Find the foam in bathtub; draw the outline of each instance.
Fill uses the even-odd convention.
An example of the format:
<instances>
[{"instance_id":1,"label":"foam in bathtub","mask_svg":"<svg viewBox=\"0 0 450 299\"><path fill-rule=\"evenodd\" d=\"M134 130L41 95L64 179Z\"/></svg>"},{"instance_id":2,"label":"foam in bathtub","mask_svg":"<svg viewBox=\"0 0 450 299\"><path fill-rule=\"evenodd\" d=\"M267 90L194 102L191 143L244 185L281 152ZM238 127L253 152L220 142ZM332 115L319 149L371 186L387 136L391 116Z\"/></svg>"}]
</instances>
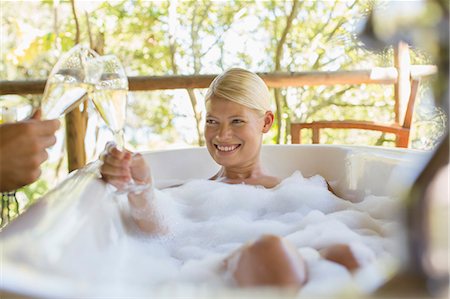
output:
<instances>
[{"instance_id":1,"label":"foam in bathtub","mask_svg":"<svg viewBox=\"0 0 450 299\"><path fill-rule=\"evenodd\" d=\"M66 282L71 295L107 295L114 290L114 295L141 295L153 287L167 286L175 283L201 285L220 288L234 285L223 269L222 260L244 244L268 233L283 236L295 245L306 260L310 275L309 282L300 290L300 295L329 294L341 291L358 279L357 274L350 273L343 266L321 259L316 250L337 243L349 244L364 267L360 272L369 276L372 281L379 282L386 278L382 271L377 271L374 261L378 259L393 258L396 251L395 232L397 228L392 219L376 209L376 201L384 200L386 210L395 210L395 201L371 197L357 204L340 199L328 191L325 182L321 177L305 178L297 171L274 189L245 185L233 185L204 180L193 180L180 187L155 191L155 199L161 219L169 229L169 234L162 236L147 236L137 230L129 216L127 199L123 196L114 199L111 193L97 193L95 198L83 199L88 206L75 202L59 212L63 213L52 225L64 229L68 218L63 214L79 208L87 209L81 228L65 243L56 256L51 256L52 251L47 242L52 239L52 231L29 240L25 237L15 242L9 242L7 251L11 256L4 257L6 269L17 269L17 263L25 271L21 273L13 273L17 276L8 279L19 280L35 276L44 281L55 279ZM368 291L375 285L366 283L363 290ZM30 250L34 243L39 245Z\"/></svg>"}]
</instances>

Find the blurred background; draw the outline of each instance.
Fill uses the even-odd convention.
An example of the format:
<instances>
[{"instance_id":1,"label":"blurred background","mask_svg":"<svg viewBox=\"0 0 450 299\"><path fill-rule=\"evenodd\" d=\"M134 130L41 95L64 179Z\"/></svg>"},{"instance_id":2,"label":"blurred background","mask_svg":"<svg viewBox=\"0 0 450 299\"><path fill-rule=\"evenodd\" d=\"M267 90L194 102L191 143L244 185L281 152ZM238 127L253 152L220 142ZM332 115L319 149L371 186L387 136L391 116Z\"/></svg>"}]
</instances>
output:
<instances>
[{"instance_id":1,"label":"blurred background","mask_svg":"<svg viewBox=\"0 0 450 299\"><path fill-rule=\"evenodd\" d=\"M217 74L231 67L243 67L259 73L318 71L359 70L394 66L394 45L400 38L410 44L410 64L415 65L434 64L436 38L426 32L406 31L400 36L393 38L400 28L419 23L424 28L436 26L442 16L442 11L436 3L429 1L280 1L143 1L135 0L113 1L1 1L1 53L0 80L23 80L46 79L61 54L73 47L76 41L89 45L102 54L114 53L121 59L129 76L147 76ZM345 85L310 86L270 89L273 96L273 107L278 116L276 124L264 140L265 144L291 143L290 122L310 122L316 120L373 120L390 123L394 121L394 86L374 84ZM204 89L130 92L125 135L127 147L134 151L199 146L203 146ZM437 79L433 76L421 82L413 116L409 148L420 150L432 150L445 132L448 120L443 108L435 100L431 88ZM50 160L44 164L42 179L18 191L19 208L11 211L16 214L67 176L67 165L65 131L62 127L58 134L58 142L50 151ZM321 143L368 145L395 147L395 135L381 132L357 130L325 130L321 134ZM85 141L87 161L96 160L107 141L112 140L112 134L89 103L87 109L89 116ZM18 119L27 118L33 106L38 106L41 95L1 95L0 102L3 116L14 110ZM374 31L378 37L385 38L385 43L374 44L362 37L367 29ZM415 43L417 33L429 39L422 45ZM305 131L303 143L311 143L311 133ZM366 26L369 17L372 27Z\"/></svg>"}]
</instances>

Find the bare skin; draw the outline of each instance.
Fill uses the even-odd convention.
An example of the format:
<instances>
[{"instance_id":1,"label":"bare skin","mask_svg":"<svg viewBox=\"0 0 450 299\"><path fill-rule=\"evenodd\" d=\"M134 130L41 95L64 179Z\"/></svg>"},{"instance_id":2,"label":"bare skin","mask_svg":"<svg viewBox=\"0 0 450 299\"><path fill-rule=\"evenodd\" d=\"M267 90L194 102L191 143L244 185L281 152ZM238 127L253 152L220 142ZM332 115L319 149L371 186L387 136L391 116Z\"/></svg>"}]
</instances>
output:
<instances>
[{"instance_id":1,"label":"bare skin","mask_svg":"<svg viewBox=\"0 0 450 299\"><path fill-rule=\"evenodd\" d=\"M269 111L264 114L236 103L218 98L211 98L206 106L207 110L205 129L205 139L208 150L212 158L223 167L210 180L233 184L245 183L251 185L258 185L270 188L277 186L281 180L266 173L263 169L260 158L260 152L263 134L269 131L273 123L274 118L273 113ZM306 264L295 248L287 242L276 236L264 236L251 244L243 247L231 255L225 262L227 270L231 272L238 286L259 286L264 285L288 287L298 290L307 280ZM146 183L151 183L150 171L141 155L132 156L130 152L122 152L113 147L108 147L104 159L104 164L101 169L102 179L120 189L132 178L137 182ZM153 193L151 188L139 194L129 193L128 198L134 219L142 231L152 234L163 234L168 231L155 215L156 209L152 200ZM323 253L324 257L343 264L353 269L355 259L350 250L337 246ZM138 214L133 214L133 210L142 211ZM341 252L346 254L339 259Z\"/></svg>"},{"instance_id":2,"label":"bare skin","mask_svg":"<svg viewBox=\"0 0 450 299\"><path fill-rule=\"evenodd\" d=\"M262 141L262 136L269 131L273 123L274 117L272 112L267 112L263 115L253 110L233 102L218 98L213 98L206 105L207 111L205 127L205 135L206 145L211 156L222 167L217 174L212 177L211 180L217 180L225 183L236 184L245 183L251 185L260 185L271 189L280 183L280 179L276 177L266 174L263 169L260 158L260 152Z\"/></svg>"},{"instance_id":3,"label":"bare skin","mask_svg":"<svg viewBox=\"0 0 450 299\"><path fill-rule=\"evenodd\" d=\"M273 113L269 111L261 116L257 111L229 101L220 99L211 99L207 107L207 118L205 126L205 136L208 150L215 161L223 167L210 179L232 184L243 183L263 186L267 188L272 188L279 184L281 180L264 172L261 165L260 152L263 134L269 131L274 119ZM151 183L150 169L139 154L134 156L129 152L122 152L114 147L108 146L102 158L104 162L101 168L102 179L120 189L132 179L138 183ZM139 194L129 193L128 198L132 210L143 210L148 211L148 217L143 217L142 213L137 217L133 217L138 226L145 232L153 234L163 233L166 227L155 218L155 208L151 199L153 195L151 188Z\"/></svg>"},{"instance_id":4,"label":"bare skin","mask_svg":"<svg viewBox=\"0 0 450 299\"><path fill-rule=\"evenodd\" d=\"M244 287L267 286L275 286L289 288L296 290L300 289L306 282L308 278L306 264L294 246L277 236L273 235L265 235L254 242L241 248L225 260L225 267L232 273L233 277L239 286Z\"/></svg>"},{"instance_id":5,"label":"bare skin","mask_svg":"<svg viewBox=\"0 0 450 299\"><path fill-rule=\"evenodd\" d=\"M150 171L141 154L132 155L128 150L123 152L117 149L114 145L110 143L106 147L105 151L102 155L103 164L101 168L102 179L107 182L113 185L120 190L132 179L138 184L152 184ZM132 211L139 211L139 214L131 214L137 226L144 232L155 235L166 233L166 229L163 223L162 224L156 216L155 218L156 210L152 200L153 194L152 189L150 189L138 194L132 193L128 193L128 200Z\"/></svg>"},{"instance_id":6,"label":"bare skin","mask_svg":"<svg viewBox=\"0 0 450 299\"><path fill-rule=\"evenodd\" d=\"M60 125L59 120L40 120L40 110L33 115L31 119L14 123L9 123L0 125L0 190L1 192L14 190L21 187L29 184L37 180L41 173L40 165L49 158L46 149L56 143L56 139L55 134Z\"/></svg>"},{"instance_id":7,"label":"bare skin","mask_svg":"<svg viewBox=\"0 0 450 299\"><path fill-rule=\"evenodd\" d=\"M320 250L319 252L323 258L328 260L342 265L350 271L354 271L358 269L361 265L360 264L347 244L336 244L329 247Z\"/></svg>"},{"instance_id":8,"label":"bare skin","mask_svg":"<svg viewBox=\"0 0 450 299\"><path fill-rule=\"evenodd\" d=\"M281 181L279 178L271 176L266 175L259 171L250 173L250 174L240 176L234 176L229 174L224 176L221 169L217 174L210 178L210 180L219 181L230 184L240 184L244 183L250 185L256 185L263 186L268 189L273 188L278 185ZM235 178L229 178L233 176Z\"/></svg>"}]
</instances>

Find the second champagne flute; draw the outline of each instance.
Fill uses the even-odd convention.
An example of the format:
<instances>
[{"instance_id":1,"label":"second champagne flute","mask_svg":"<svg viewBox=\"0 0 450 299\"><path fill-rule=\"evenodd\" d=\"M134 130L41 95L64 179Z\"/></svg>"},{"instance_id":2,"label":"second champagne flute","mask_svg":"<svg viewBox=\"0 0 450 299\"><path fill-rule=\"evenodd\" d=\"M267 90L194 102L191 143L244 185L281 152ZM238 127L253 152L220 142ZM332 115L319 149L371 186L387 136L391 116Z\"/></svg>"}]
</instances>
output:
<instances>
[{"instance_id":1,"label":"second champagne flute","mask_svg":"<svg viewBox=\"0 0 450 299\"><path fill-rule=\"evenodd\" d=\"M100 115L114 135L114 138L117 144L118 149L124 150L124 130L126 119L128 84L128 79L119 59L114 55L106 55L88 60L86 65L87 83L92 85L90 90L92 99L96 108ZM118 193L135 192L139 192L149 187L147 184L136 184L133 180Z\"/></svg>"},{"instance_id":2,"label":"second champagne flute","mask_svg":"<svg viewBox=\"0 0 450 299\"><path fill-rule=\"evenodd\" d=\"M113 55L107 55L92 59L87 62L87 82L92 85L91 90L91 96L95 106L100 115L114 135L118 148L122 150L124 147L124 130L126 115L127 102L128 84L128 80L124 70L118 58Z\"/></svg>"}]
</instances>

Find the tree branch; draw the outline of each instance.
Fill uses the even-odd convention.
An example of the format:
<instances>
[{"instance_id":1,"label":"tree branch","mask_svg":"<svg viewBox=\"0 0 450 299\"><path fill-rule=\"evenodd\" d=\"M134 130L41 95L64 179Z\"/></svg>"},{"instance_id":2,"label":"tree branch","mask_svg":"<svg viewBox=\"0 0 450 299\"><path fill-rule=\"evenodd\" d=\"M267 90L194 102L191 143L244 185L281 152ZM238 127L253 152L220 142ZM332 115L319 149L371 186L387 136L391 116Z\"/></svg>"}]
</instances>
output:
<instances>
[{"instance_id":1,"label":"tree branch","mask_svg":"<svg viewBox=\"0 0 450 299\"><path fill-rule=\"evenodd\" d=\"M55 5L54 8L54 23L55 41L55 48L58 49L59 49L59 39L58 22L58 9L59 5Z\"/></svg>"},{"instance_id":2,"label":"tree branch","mask_svg":"<svg viewBox=\"0 0 450 299\"><path fill-rule=\"evenodd\" d=\"M207 50L200 54L200 57L202 57L208 53L213 47L214 46L220 41L222 37L231 27L231 25L228 25L216 39L208 48Z\"/></svg>"},{"instance_id":3,"label":"tree branch","mask_svg":"<svg viewBox=\"0 0 450 299\"><path fill-rule=\"evenodd\" d=\"M329 22L330 22L335 9L337 4L338 4L338 1L335 1L331 11L328 17L326 23L325 21L323 25L319 30L315 31L319 33L323 32L323 31L328 24L329 26Z\"/></svg>"},{"instance_id":4,"label":"tree branch","mask_svg":"<svg viewBox=\"0 0 450 299\"><path fill-rule=\"evenodd\" d=\"M85 11L85 16L87 27L88 34L89 40L89 44L91 49L93 49L94 48L92 36L90 24L89 17L89 15L87 11Z\"/></svg>"},{"instance_id":5,"label":"tree branch","mask_svg":"<svg viewBox=\"0 0 450 299\"><path fill-rule=\"evenodd\" d=\"M80 30L79 23L76 11L75 4L75 0L70 0L71 3L72 13L75 21L76 29L75 44L78 44L80 41Z\"/></svg>"},{"instance_id":6,"label":"tree branch","mask_svg":"<svg viewBox=\"0 0 450 299\"><path fill-rule=\"evenodd\" d=\"M281 59L284 45L286 41L287 35L291 29L292 23L294 19L297 14L299 2L298 0L294 0L291 11L286 21L286 24L282 33L282 35L277 45L275 57L275 71L281 70ZM276 143L280 144L281 136L281 132L283 124L282 113L283 108L289 108L282 104L282 97L281 93L279 89L274 89L274 95L276 106L277 130ZM284 101L286 103L285 98Z\"/></svg>"},{"instance_id":7,"label":"tree branch","mask_svg":"<svg viewBox=\"0 0 450 299\"><path fill-rule=\"evenodd\" d=\"M279 71L281 68L281 58L283 50L283 47L286 41L287 35L289 32L292 25L292 23L297 14L299 1L298 0L294 0L290 14L287 19L286 24L281 37L278 43L276 51L275 60L275 71Z\"/></svg>"},{"instance_id":8,"label":"tree branch","mask_svg":"<svg viewBox=\"0 0 450 299\"><path fill-rule=\"evenodd\" d=\"M342 18L338 23L336 26L328 36L326 42L329 42L334 35L341 26L346 22L345 18ZM357 1L358 0L354 0L356 1L348 8L351 9L356 5Z\"/></svg>"},{"instance_id":9,"label":"tree branch","mask_svg":"<svg viewBox=\"0 0 450 299\"><path fill-rule=\"evenodd\" d=\"M306 115L306 113L305 113L302 118L301 121L304 122L309 117L311 117L323 108L328 107L333 104L333 101L330 100L331 97L330 97L325 100L322 101L319 105L312 107L311 108ZM348 87L344 89L337 92L333 94L333 98L341 96L347 91L351 89L353 87Z\"/></svg>"},{"instance_id":10,"label":"tree branch","mask_svg":"<svg viewBox=\"0 0 450 299\"><path fill-rule=\"evenodd\" d=\"M201 113L197 109L197 101L195 93L193 89L186 89L193 111L194 117L196 123L196 127L198 144L200 146L204 145L203 135L201 129ZM178 70L176 60L176 53L177 45L175 37L169 37L169 45L170 57L172 66L172 70L175 76L178 74ZM198 32L195 32L194 28L196 11L198 6L196 4L194 8L194 13L192 18L191 29L191 39L193 52L194 66L194 71L195 73L197 68L196 57L196 52L194 47L197 41L196 37Z\"/></svg>"}]
</instances>

